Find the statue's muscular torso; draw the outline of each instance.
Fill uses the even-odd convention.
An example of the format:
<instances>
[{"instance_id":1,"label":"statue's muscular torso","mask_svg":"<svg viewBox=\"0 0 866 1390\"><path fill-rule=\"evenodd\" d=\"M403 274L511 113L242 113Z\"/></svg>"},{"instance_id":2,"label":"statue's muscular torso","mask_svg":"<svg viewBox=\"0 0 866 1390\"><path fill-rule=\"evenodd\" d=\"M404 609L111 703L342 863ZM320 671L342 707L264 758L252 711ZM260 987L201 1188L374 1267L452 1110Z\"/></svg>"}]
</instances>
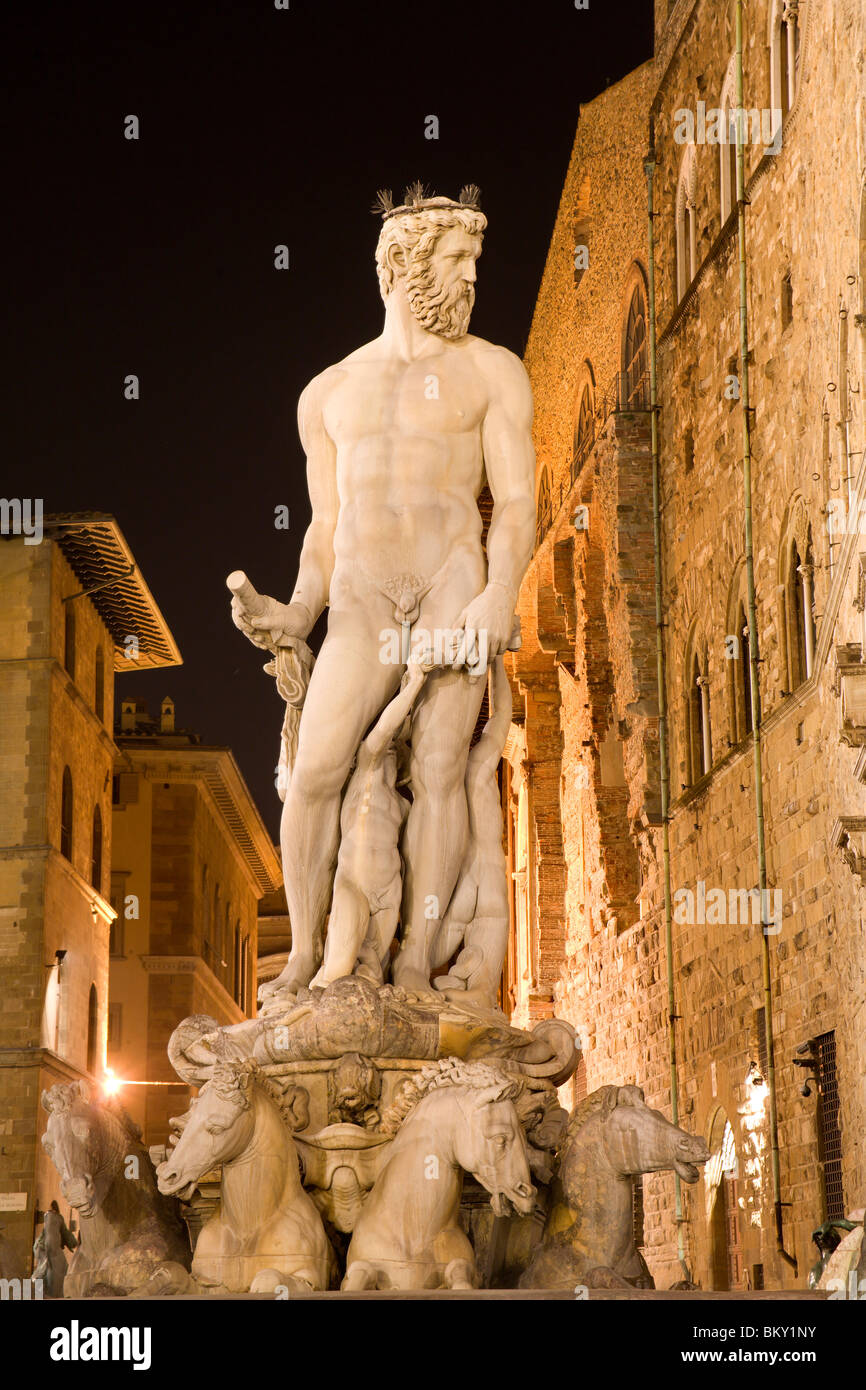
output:
<instances>
[{"instance_id":1,"label":"statue's muscular torso","mask_svg":"<svg viewBox=\"0 0 866 1390\"><path fill-rule=\"evenodd\" d=\"M381 587L399 575L413 574L429 585L447 563L467 563L482 576L481 521L476 502L484 477L481 427L495 384L498 348L469 335L455 342L442 339L440 349L409 362L386 355L379 341L365 345L322 375L317 385L324 427L336 447L336 468L340 505L334 540L335 563L330 604L342 606L366 587L358 574L359 567L369 583Z\"/></svg>"}]
</instances>

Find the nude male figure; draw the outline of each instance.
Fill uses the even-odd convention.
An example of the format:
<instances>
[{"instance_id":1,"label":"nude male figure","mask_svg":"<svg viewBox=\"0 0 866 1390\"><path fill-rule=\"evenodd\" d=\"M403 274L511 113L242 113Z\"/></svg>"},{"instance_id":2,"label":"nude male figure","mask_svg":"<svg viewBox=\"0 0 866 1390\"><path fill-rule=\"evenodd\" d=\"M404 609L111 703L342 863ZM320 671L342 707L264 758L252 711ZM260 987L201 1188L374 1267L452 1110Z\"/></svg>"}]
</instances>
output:
<instances>
[{"instance_id":1,"label":"nude male figure","mask_svg":"<svg viewBox=\"0 0 866 1390\"><path fill-rule=\"evenodd\" d=\"M282 975L261 993L307 986L322 958L322 933L337 852L341 795L354 755L366 730L400 686L404 665L383 658L383 633L463 629L466 639L451 668L433 672L419 695L414 714L410 771L413 799L404 834L403 943L394 964L394 981L408 989L428 991L433 944L457 878L467 839L466 761L483 691L481 652L491 661L508 646L518 588L533 551L535 459L531 437L532 399L526 371L516 355L467 333L485 218L477 208L476 190L463 190L460 203L412 191L410 203L385 213L375 259L386 313L382 334L312 380L299 402L299 430L305 451L312 518L303 546L297 582L289 605L270 599L265 613L253 618L233 599L233 620L253 641L266 646L269 630L304 639L329 605L328 631L314 668L300 722L297 754L281 824L283 867L292 931L292 951ZM477 499L486 475L494 500L485 564Z\"/></svg>"}]
</instances>

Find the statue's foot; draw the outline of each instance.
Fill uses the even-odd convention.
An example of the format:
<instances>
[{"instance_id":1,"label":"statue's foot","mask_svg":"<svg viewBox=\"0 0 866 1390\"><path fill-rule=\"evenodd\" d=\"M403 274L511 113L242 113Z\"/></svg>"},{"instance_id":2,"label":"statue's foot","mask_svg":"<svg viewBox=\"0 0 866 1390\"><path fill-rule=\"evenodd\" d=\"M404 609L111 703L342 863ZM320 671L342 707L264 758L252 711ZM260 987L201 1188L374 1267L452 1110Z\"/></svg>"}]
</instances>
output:
<instances>
[{"instance_id":1,"label":"statue's foot","mask_svg":"<svg viewBox=\"0 0 866 1390\"><path fill-rule=\"evenodd\" d=\"M132 1299L145 1299L197 1292L197 1286L193 1278L183 1266L176 1262L166 1261L156 1267L147 1281L128 1295Z\"/></svg>"},{"instance_id":2,"label":"statue's foot","mask_svg":"<svg viewBox=\"0 0 866 1390\"><path fill-rule=\"evenodd\" d=\"M311 1292L313 1287L307 1280L291 1275L285 1274L273 1267L259 1271L254 1277L250 1286L250 1293L277 1295L282 1298Z\"/></svg>"},{"instance_id":3,"label":"statue's foot","mask_svg":"<svg viewBox=\"0 0 866 1390\"><path fill-rule=\"evenodd\" d=\"M258 989L258 999L262 1004L274 995L294 995L307 986L314 972L314 963L300 959L294 960L290 957L281 974L273 980L263 983Z\"/></svg>"},{"instance_id":4,"label":"statue's foot","mask_svg":"<svg viewBox=\"0 0 866 1390\"><path fill-rule=\"evenodd\" d=\"M438 977L434 983L443 998L462 1007L488 1014L501 1012L498 1005L496 991L482 986L467 988L465 982L461 980L454 984L450 976Z\"/></svg>"},{"instance_id":5,"label":"statue's foot","mask_svg":"<svg viewBox=\"0 0 866 1390\"><path fill-rule=\"evenodd\" d=\"M394 984L409 994L425 998L437 999L440 997L436 988L432 985L427 972L413 967L405 967L394 970Z\"/></svg>"}]
</instances>

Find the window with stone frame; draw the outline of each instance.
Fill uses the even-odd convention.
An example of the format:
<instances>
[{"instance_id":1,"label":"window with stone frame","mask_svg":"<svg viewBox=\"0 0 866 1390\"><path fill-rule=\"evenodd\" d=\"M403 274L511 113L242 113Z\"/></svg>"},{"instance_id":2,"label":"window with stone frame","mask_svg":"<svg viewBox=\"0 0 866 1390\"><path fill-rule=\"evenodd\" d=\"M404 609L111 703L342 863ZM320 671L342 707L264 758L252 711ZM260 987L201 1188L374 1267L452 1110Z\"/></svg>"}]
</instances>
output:
<instances>
[{"instance_id":1,"label":"window with stone frame","mask_svg":"<svg viewBox=\"0 0 866 1390\"><path fill-rule=\"evenodd\" d=\"M733 114L736 108L735 73L735 57L730 58L719 102L719 108L722 113L719 150L720 170L720 219L723 227L736 208L737 202L736 157L736 119Z\"/></svg>"},{"instance_id":2,"label":"window with stone frame","mask_svg":"<svg viewBox=\"0 0 866 1390\"><path fill-rule=\"evenodd\" d=\"M64 607L64 666L70 677L74 682L76 665L76 623L75 614L72 602L65 602Z\"/></svg>"},{"instance_id":3,"label":"window with stone frame","mask_svg":"<svg viewBox=\"0 0 866 1390\"><path fill-rule=\"evenodd\" d=\"M536 546L540 545L552 521L552 500L549 470L545 464L542 469L539 482L537 500Z\"/></svg>"},{"instance_id":4,"label":"window with stone frame","mask_svg":"<svg viewBox=\"0 0 866 1390\"><path fill-rule=\"evenodd\" d=\"M235 920L234 931L233 970L233 980L232 991L235 1001L240 1005L242 1000L242 978L243 972L241 927L239 918Z\"/></svg>"},{"instance_id":5,"label":"window with stone frame","mask_svg":"<svg viewBox=\"0 0 866 1390\"><path fill-rule=\"evenodd\" d=\"M582 466L594 442L595 432L594 401L591 384L587 383L581 393L578 411L575 423L572 472L575 476Z\"/></svg>"},{"instance_id":6,"label":"window with stone frame","mask_svg":"<svg viewBox=\"0 0 866 1390\"><path fill-rule=\"evenodd\" d=\"M209 885L209 877L207 865L202 865L201 874L202 933L202 954L207 960L211 939L211 903Z\"/></svg>"},{"instance_id":7,"label":"window with stone frame","mask_svg":"<svg viewBox=\"0 0 866 1390\"><path fill-rule=\"evenodd\" d=\"M698 640L692 641L686 663L686 708L685 715L686 737L686 763L687 785L693 785L711 770L712 762L710 707L710 693L706 647Z\"/></svg>"},{"instance_id":8,"label":"window with stone frame","mask_svg":"<svg viewBox=\"0 0 866 1390\"><path fill-rule=\"evenodd\" d=\"M634 286L630 299L627 313L623 346L622 370L623 374L622 408L628 410L647 409L648 403L647 313L646 298L640 284Z\"/></svg>"},{"instance_id":9,"label":"window with stone frame","mask_svg":"<svg viewBox=\"0 0 866 1390\"><path fill-rule=\"evenodd\" d=\"M801 30L805 7L804 0L772 0L770 12L770 74L771 106L783 121L794 104L799 79Z\"/></svg>"},{"instance_id":10,"label":"window with stone frame","mask_svg":"<svg viewBox=\"0 0 866 1390\"><path fill-rule=\"evenodd\" d=\"M811 541L811 528L807 528L805 547L801 538L792 535L787 542L782 583L783 634L786 681L785 693L790 694L811 675L813 660L815 636L813 611L813 563Z\"/></svg>"},{"instance_id":11,"label":"window with stone frame","mask_svg":"<svg viewBox=\"0 0 866 1390\"><path fill-rule=\"evenodd\" d=\"M103 856L103 825L100 807L96 805L93 812L91 850L91 884L101 895L102 891Z\"/></svg>"},{"instance_id":12,"label":"window with stone frame","mask_svg":"<svg viewBox=\"0 0 866 1390\"><path fill-rule=\"evenodd\" d=\"M753 731L753 703L752 696L748 623L744 598L739 598L735 609L733 625L726 637L733 640L733 649L728 662L730 743L735 746Z\"/></svg>"},{"instance_id":13,"label":"window with stone frame","mask_svg":"<svg viewBox=\"0 0 866 1390\"><path fill-rule=\"evenodd\" d=\"M690 144L684 153L678 181L675 209L675 238L677 303L684 298L697 272L697 232L695 199L696 165L695 146Z\"/></svg>"},{"instance_id":14,"label":"window with stone frame","mask_svg":"<svg viewBox=\"0 0 866 1390\"><path fill-rule=\"evenodd\" d=\"M62 779L61 798L60 833L60 852L70 863L72 859L74 802L72 775L67 765L63 770Z\"/></svg>"},{"instance_id":15,"label":"window with stone frame","mask_svg":"<svg viewBox=\"0 0 866 1390\"><path fill-rule=\"evenodd\" d=\"M101 643L96 649L94 673L94 710L100 721L104 723L105 705L105 682L104 651Z\"/></svg>"},{"instance_id":16,"label":"window with stone frame","mask_svg":"<svg viewBox=\"0 0 866 1390\"><path fill-rule=\"evenodd\" d=\"M86 1047L86 1070L90 1075L94 1075L98 1058L98 998L95 984L91 984L89 995L87 1040Z\"/></svg>"}]
</instances>

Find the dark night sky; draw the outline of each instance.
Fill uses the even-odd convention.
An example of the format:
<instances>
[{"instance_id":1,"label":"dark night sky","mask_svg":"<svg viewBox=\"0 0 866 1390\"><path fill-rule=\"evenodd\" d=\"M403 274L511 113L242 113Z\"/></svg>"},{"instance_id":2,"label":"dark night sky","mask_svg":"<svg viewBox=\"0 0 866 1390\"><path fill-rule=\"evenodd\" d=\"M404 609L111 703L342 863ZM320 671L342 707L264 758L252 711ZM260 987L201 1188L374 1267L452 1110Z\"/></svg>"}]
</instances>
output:
<instances>
[{"instance_id":1,"label":"dark night sky","mask_svg":"<svg viewBox=\"0 0 866 1390\"><path fill-rule=\"evenodd\" d=\"M377 188L421 180L454 197L463 182L477 182L489 221L471 330L522 355L574 134L578 107L651 55L652 0L593 0L588 11L576 11L572 0L406 4L293 0L287 13L266 0L241 4L184 0L178 5L34 5L4 21L7 230L11 230L3 494L44 498L46 511L100 510L114 513L184 654L183 668L121 678L117 694L141 694L155 710L164 693L175 696L179 723L233 749L274 836L280 810L273 783L282 706L260 656L230 624L225 574L243 567L260 590L288 600L309 513L294 409L308 378L380 332L382 313L373 260L378 221L368 212ZM133 112L142 122L138 143L123 139L123 118ZM124 401L125 374L141 377L141 401ZM273 247L288 244L292 268L274 270ZM292 509L289 532L273 528L276 505ZM439 116L440 140L424 139L424 117Z\"/></svg>"}]
</instances>

